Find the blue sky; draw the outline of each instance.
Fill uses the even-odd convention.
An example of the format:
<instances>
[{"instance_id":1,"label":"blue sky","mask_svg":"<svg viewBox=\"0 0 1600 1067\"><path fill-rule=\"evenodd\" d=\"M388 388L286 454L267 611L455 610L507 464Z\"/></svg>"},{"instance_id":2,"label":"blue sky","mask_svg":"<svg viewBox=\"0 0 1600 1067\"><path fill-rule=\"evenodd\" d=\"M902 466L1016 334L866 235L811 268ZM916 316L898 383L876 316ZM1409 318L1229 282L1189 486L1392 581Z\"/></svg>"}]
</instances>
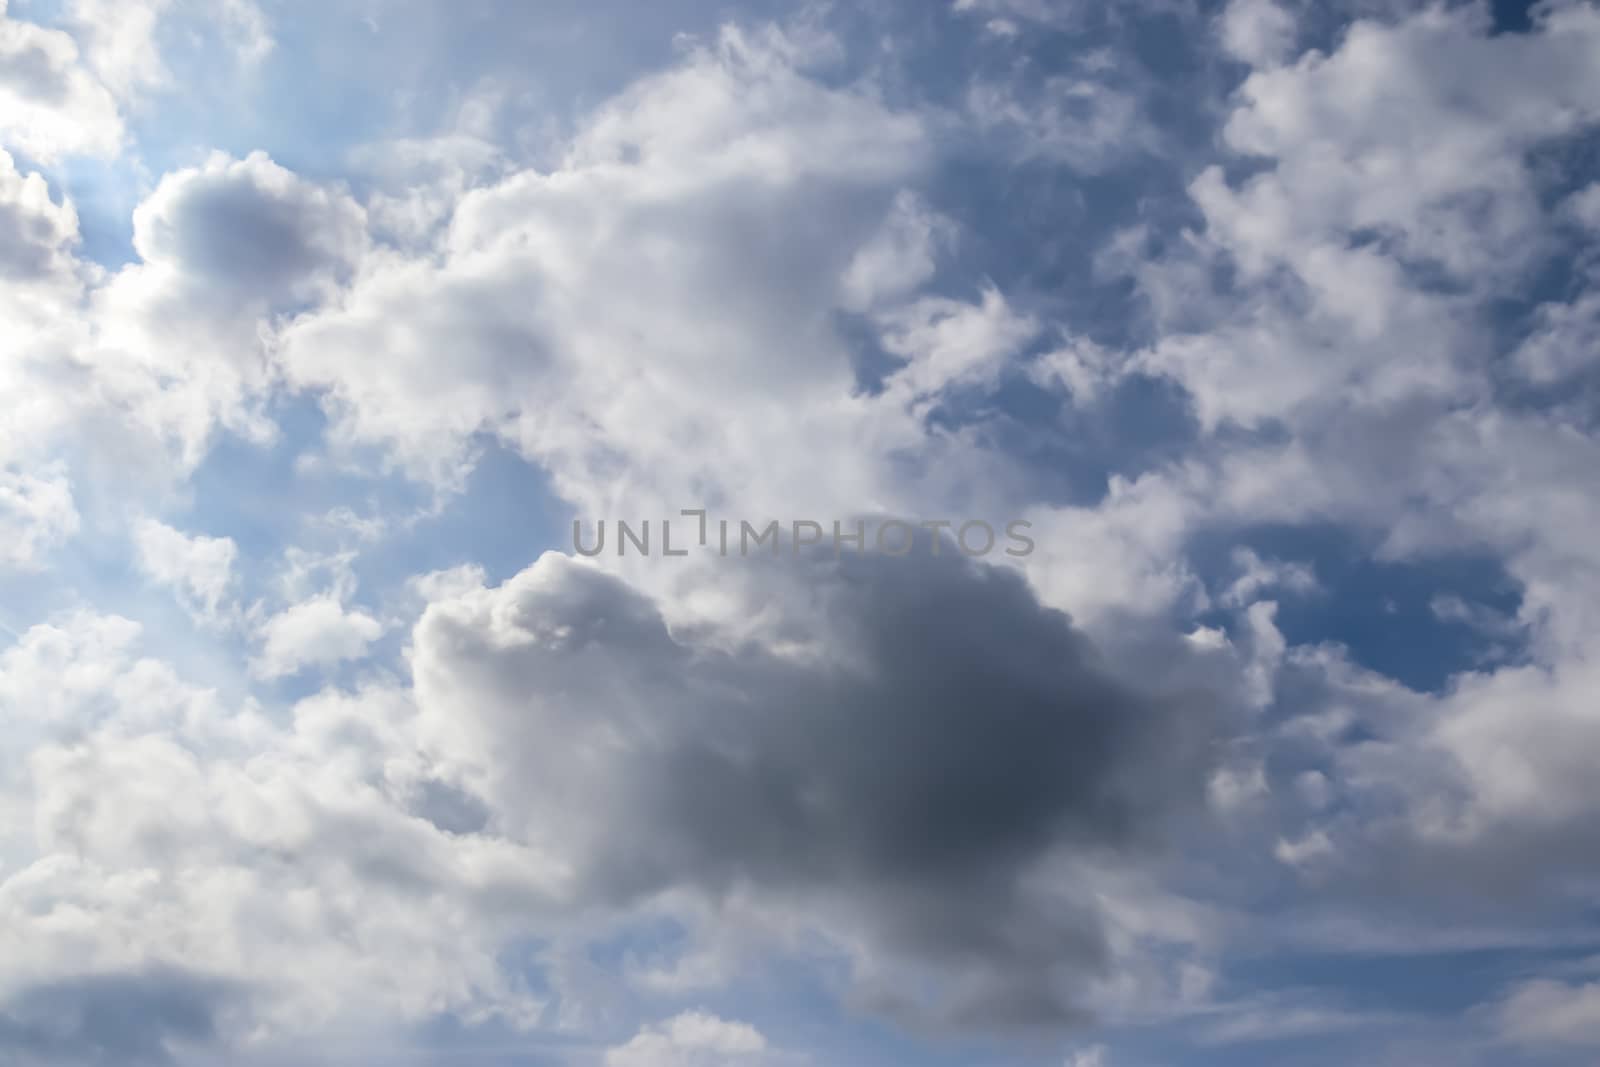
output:
<instances>
[{"instance_id":1,"label":"blue sky","mask_svg":"<svg viewBox=\"0 0 1600 1067\"><path fill-rule=\"evenodd\" d=\"M0 1032L0 1061L22 1065L419 1064L665 1067L922 1064L956 1067L1592 1063L1600 1047L1599 768L1600 396L1600 8L1588 1L876 0L866 3L0 0ZM717 524L780 527L775 551L718 553ZM906 553L882 551L875 532L896 521L916 530ZM652 529L651 552L619 551L619 522ZM575 552L573 522L610 534L598 556ZM962 551L986 523L997 547Z\"/></svg>"}]
</instances>

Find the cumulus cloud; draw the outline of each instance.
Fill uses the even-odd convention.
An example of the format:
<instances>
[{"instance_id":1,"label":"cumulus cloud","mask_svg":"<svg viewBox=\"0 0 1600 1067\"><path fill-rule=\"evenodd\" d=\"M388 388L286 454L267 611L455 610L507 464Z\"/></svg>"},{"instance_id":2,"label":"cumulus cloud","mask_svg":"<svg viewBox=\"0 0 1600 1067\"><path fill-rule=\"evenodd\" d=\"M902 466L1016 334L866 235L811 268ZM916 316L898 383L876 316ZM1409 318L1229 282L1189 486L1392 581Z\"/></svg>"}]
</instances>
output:
<instances>
[{"instance_id":1,"label":"cumulus cloud","mask_svg":"<svg viewBox=\"0 0 1600 1067\"><path fill-rule=\"evenodd\" d=\"M404 693L390 688L321 694L295 705L287 721L275 721L253 705L232 706L141 651L141 627L125 619L80 615L32 628L0 658L0 707L15 726L0 753L0 778L15 806L1 808L7 866L0 873L0 1040L47 1063L123 1062L213 1040L231 1048L275 1046L357 1014L415 1021L438 1009L480 1019L492 1014L523 1028L539 1017L543 1005L494 959L500 947L551 895L551 865L504 840L440 829L443 793L406 739L414 714Z\"/></svg>"},{"instance_id":2,"label":"cumulus cloud","mask_svg":"<svg viewBox=\"0 0 1600 1067\"><path fill-rule=\"evenodd\" d=\"M519 839L566 858L577 894L618 905L686 887L721 898L750 892L791 903L843 947L859 941L860 995L885 1010L1007 1023L1069 1017L1083 1012L1082 991L1109 954L1098 901L1051 877L1051 862L1077 854L1133 855L1154 842L1165 813L1201 788L1209 714L1194 698L1133 690L1109 677L1066 617L1039 606L1016 575L974 567L948 552L940 560L816 563L806 577L827 606L820 623L846 656L838 663L789 662L753 648L730 654L685 646L670 633L652 603L616 579L552 553L498 589L482 589L432 605L418 625L413 653L418 699L437 745ZM873 978L893 960L926 971L934 992L928 1004Z\"/></svg>"},{"instance_id":3,"label":"cumulus cloud","mask_svg":"<svg viewBox=\"0 0 1600 1067\"><path fill-rule=\"evenodd\" d=\"M7 326L0 338L0 396L4 397L9 417L0 426L0 467L27 461L46 467L58 458L50 446L88 403L81 389L72 388L82 369L72 365L71 355L85 336L78 313L87 271L75 255L80 233L77 213L70 199L51 187L39 172L20 172L12 156L0 148L0 233L6 237L0 257L0 313ZM45 471L33 470L29 475L39 478Z\"/></svg>"},{"instance_id":4,"label":"cumulus cloud","mask_svg":"<svg viewBox=\"0 0 1600 1067\"><path fill-rule=\"evenodd\" d=\"M199 166L168 173L133 213L133 244L141 259L120 269L89 295L95 333L85 347L94 357L101 389L119 412L118 423L130 423L161 440L181 469L199 462L215 433L224 429L260 442L276 431L261 409L273 377L266 345L267 323L327 299L365 251L365 214L345 192L304 181L258 152L240 160L216 153Z\"/></svg>"},{"instance_id":5,"label":"cumulus cloud","mask_svg":"<svg viewBox=\"0 0 1600 1067\"><path fill-rule=\"evenodd\" d=\"M865 90L827 86L805 74L827 44L774 31L747 33L728 28L669 71L647 78L595 111L569 143L559 166L548 173L527 169L465 197L451 221L438 261L396 261L369 271L337 309L299 319L284 334L278 358L291 383L320 392L342 439L382 445L419 477L459 481L474 433L494 433L549 468L564 494L597 505L623 488L606 477L620 459L657 466L656 485L726 484L750 500L760 484L816 482L787 443L802 436L838 453L827 465L838 477L859 466L864 434L848 347L835 332L832 311L852 299L841 282L864 242L862 228L895 215L897 183L919 169L928 152L922 120L890 109ZM746 470L737 458L757 455L788 470ZM697 447L662 450L660 441L695 442Z\"/></svg>"},{"instance_id":6,"label":"cumulus cloud","mask_svg":"<svg viewBox=\"0 0 1600 1067\"><path fill-rule=\"evenodd\" d=\"M69 34L15 18L0 3L0 142L43 162L73 155L110 156L120 151L124 133L114 96L82 64L77 44Z\"/></svg>"},{"instance_id":7,"label":"cumulus cloud","mask_svg":"<svg viewBox=\"0 0 1600 1067\"><path fill-rule=\"evenodd\" d=\"M0 156L0 228L13 233L0 260L8 281L0 290L0 312L8 327L0 337L0 387L9 415L0 431L0 464L24 469L34 480L82 480L118 488L131 511L150 510L133 496L153 486L169 486L192 470L222 431L259 442L270 440L276 429L264 409L273 378L265 350L265 324L325 299L362 253L366 239L362 212L347 195L302 181L258 153L241 161L215 155L202 166L166 175L134 213L133 243L141 258L112 272L81 258L78 213L72 200L38 173L22 174L9 155ZM98 499L103 511L118 510L105 493ZM104 514L88 518L95 525L114 522Z\"/></svg>"},{"instance_id":8,"label":"cumulus cloud","mask_svg":"<svg viewBox=\"0 0 1600 1067\"><path fill-rule=\"evenodd\" d=\"M1296 915L1336 915L1347 937L1400 926L1420 937L1517 941L1505 924L1578 921L1573 886L1593 878L1592 810L1570 754L1593 748L1584 695L1591 692L1596 556L1574 532L1595 521L1579 470L1594 459L1589 423L1552 384L1587 382L1591 274L1571 236L1587 178L1566 156L1600 121L1587 52L1597 24L1592 4L1550 5L1524 34L1492 34L1486 11L1466 6L1375 15L1344 28L1328 47L1288 64L1276 44L1234 94L1222 134L1243 169L1203 169L1187 190L1204 226L1159 242L1145 226L1126 231L1100 263L1138 285L1151 341L1108 351L1078 343L1040 368L1044 382L1070 382L1078 403L1100 403L1122 384L1153 374L1180 385L1199 425L1182 462L1112 487L1098 506L1044 511L1034 520L1047 560L1030 571L1048 601L1067 604L1097 631L1132 604L1188 613L1208 602L1194 588L1187 547L1214 532L1343 528L1382 560L1419 569L1469 553L1494 558L1521 604L1499 622L1496 659L1464 661L1440 692L1418 692L1357 663L1360 654L1331 643L1294 644L1261 600L1223 637L1198 642L1233 662L1236 698L1262 715L1262 725L1234 739L1235 757L1213 782L1213 800L1293 879ZM1255 550L1235 555L1236 584L1222 583L1218 607L1313 590L1313 573L1332 597L1345 592L1319 571L1282 568ZM1458 81L1474 65L1527 72L1503 90ZM1578 252L1563 298L1551 299L1537 279ZM1518 300L1528 310L1510 330L1490 300ZM1078 559L1048 547L1073 542Z\"/></svg>"},{"instance_id":9,"label":"cumulus cloud","mask_svg":"<svg viewBox=\"0 0 1600 1067\"><path fill-rule=\"evenodd\" d=\"M333 595L323 595L291 605L261 622L258 633L260 650L251 663L251 670L260 677L270 679L296 673L309 666L329 667L344 661L362 658L371 644L383 634L384 625L362 610L347 608Z\"/></svg>"},{"instance_id":10,"label":"cumulus cloud","mask_svg":"<svg viewBox=\"0 0 1600 1067\"><path fill-rule=\"evenodd\" d=\"M1231 0L1217 20L1223 46L1228 53L1241 60L1259 67L1273 66L1287 58L1294 46L1297 31L1295 15L1276 0Z\"/></svg>"},{"instance_id":11,"label":"cumulus cloud","mask_svg":"<svg viewBox=\"0 0 1600 1067\"><path fill-rule=\"evenodd\" d=\"M1239 89L1240 102L1223 129L1228 145L1240 152L1273 158L1274 170L1248 181L1240 192L1206 205L1213 222L1229 225L1245 268L1258 271L1266 256L1289 256L1303 272L1330 229L1380 231L1402 257L1434 261L1456 273L1491 281L1539 245L1527 239L1540 214L1522 152L1540 141L1577 131L1600 116L1597 76L1587 58L1600 31L1600 17L1589 5L1566 5L1547 14L1533 34L1489 37L1477 8L1431 9L1391 24L1358 20L1331 55L1309 55L1296 66L1254 72ZM1352 89L1357 69L1364 90Z\"/></svg>"},{"instance_id":12,"label":"cumulus cloud","mask_svg":"<svg viewBox=\"0 0 1600 1067\"><path fill-rule=\"evenodd\" d=\"M174 14L189 15L181 31L196 38L213 35L232 60L248 68L258 64L272 49L273 41L265 16L253 0L225 0L204 10L175 3L171 0L70 0L66 14L83 51L86 64L119 99L137 102L145 93L178 88L162 50L176 29Z\"/></svg>"},{"instance_id":13,"label":"cumulus cloud","mask_svg":"<svg viewBox=\"0 0 1600 1067\"><path fill-rule=\"evenodd\" d=\"M1206 430L1230 423L1251 427L1330 403L1394 409L1423 400L1465 404L1489 388L1481 369L1492 359L1475 303L1451 295L1495 296L1551 251L1553 240L1526 155L1533 147L1575 134L1599 118L1591 64L1581 59L1600 24L1591 6L1573 5L1550 11L1532 34L1488 36L1481 15L1471 8L1435 9L1390 22L1357 21L1330 54L1309 53L1297 64L1254 71L1241 85L1222 133L1229 148L1270 165L1233 182L1216 166L1201 171L1189 194L1205 216L1207 239L1237 276L1231 291L1196 300L1189 267L1165 271L1139 266L1165 335L1129 365L1183 383ZM1512 80L1495 86L1461 73L1478 67ZM1554 367L1552 354L1529 352L1529 366Z\"/></svg>"},{"instance_id":14,"label":"cumulus cloud","mask_svg":"<svg viewBox=\"0 0 1600 1067\"><path fill-rule=\"evenodd\" d=\"M59 30L0 21L0 138L43 174L0 152L0 558L27 611L105 593L104 557L173 592L209 631L142 642L138 622L88 609L38 614L0 658L0 1048L25 1062L153 1062L204 1046L236 1054L355 1025L563 1029L609 1065L785 1061L752 1026L681 1008L761 970L797 960L848 1007L909 1025L1000 1031L1097 1019L1228 1042L1339 1035L1415 1022L1296 998L1233 997L1229 949L1558 944L1580 925L1600 849L1591 779L1600 595L1593 404L1595 186L1582 161L1600 116L1592 4L1540 5L1524 33L1496 33L1485 5L1350 4L1364 15L1245 0L1146 45L1186 50L1165 92L1083 6L964 0L913 32L830 36L831 15L702 33L617 92L595 96L538 154L481 121L365 145L351 184L296 174L265 154L193 156L152 180L131 221L131 261L94 264L106 225L57 161L123 143L116 103L171 87L164 57L147 51L170 6L79 2ZM532 543L490 561L476 548L539 511L634 519L696 505L750 518L1025 516L1038 551L1005 569L944 555L578 561ZM1559 1052L1593 1043L1591 985L1557 974L1520 980L1480 1013L1502 1041ZM983 204L1028 214L1056 197L1120 233L1072 227L1047 250L985 247ZM1496 640L1425 690L1377 671L1365 636L1432 656L1442 631ZM912 91L928 33L941 60L978 57L937 93ZM89 560L58 583L26 575L89 533ZM1163 445L1094 455L1092 418ZM1069 1055L1081 1067L1126 1060L1114 1031ZM262 542L285 562L275 584L236 566ZM553 499L525 502L504 480L533 464ZM466 81L450 115L520 90ZM214 537L128 516L172 514L179 500Z\"/></svg>"},{"instance_id":15,"label":"cumulus cloud","mask_svg":"<svg viewBox=\"0 0 1600 1067\"><path fill-rule=\"evenodd\" d=\"M44 556L50 548L70 537L78 530L79 516L74 505L69 481L58 473L41 477L18 471L0 469L0 566L31 569L42 565Z\"/></svg>"},{"instance_id":16,"label":"cumulus cloud","mask_svg":"<svg viewBox=\"0 0 1600 1067\"><path fill-rule=\"evenodd\" d=\"M0 247L0 275L12 286L68 274L72 268L72 247L78 241L78 220L73 204L64 198L58 203L52 198L46 182L39 173L21 174L10 155L0 148Z\"/></svg>"},{"instance_id":17,"label":"cumulus cloud","mask_svg":"<svg viewBox=\"0 0 1600 1067\"><path fill-rule=\"evenodd\" d=\"M690 1012L678 1016L660 1025L647 1027L625 1044L608 1050L605 1056L605 1067L733 1067L738 1064L758 1064L771 1061L766 1057L767 1042L759 1031L747 1024L727 1021L701 1012Z\"/></svg>"},{"instance_id":18,"label":"cumulus cloud","mask_svg":"<svg viewBox=\"0 0 1600 1067\"><path fill-rule=\"evenodd\" d=\"M153 582L173 588L187 609L206 621L218 621L234 578L233 569L238 548L231 538L200 535L189 536L156 520L144 519L135 527L134 540L141 570Z\"/></svg>"},{"instance_id":19,"label":"cumulus cloud","mask_svg":"<svg viewBox=\"0 0 1600 1067\"><path fill-rule=\"evenodd\" d=\"M134 213L134 247L150 267L170 269L192 285L205 286L212 294L283 307L308 298L317 284L349 274L365 243L364 213L347 195L309 183L274 163L266 154L258 151L241 160L216 153L202 165L168 174Z\"/></svg>"},{"instance_id":20,"label":"cumulus cloud","mask_svg":"<svg viewBox=\"0 0 1600 1067\"><path fill-rule=\"evenodd\" d=\"M897 1015L1004 1024L1076 1018L1109 956L1132 952L1126 915L1096 888L1158 846L1162 825L1200 785L1209 717L1181 694L1141 693L1111 679L1066 618L1037 605L1015 574L979 568L951 552L938 565L813 562L845 660L790 660L762 650L688 646L668 631L654 605L619 579L554 553L497 589L453 581L427 610L414 632L414 694L383 688L323 693L297 704L289 724L225 703L139 651L137 624L85 615L31 630L0 661L0 706L28 724L25 809L36 856L0 878L0 913L66 909L93 919L86 929L7 921L4 990L16 1004L69 974L100 974L109 989L125 976L179 963L203 971L228 1007L218 1041L262 1025L279 1038L307 1031L357 1003L417 1021L436 1004L528 1025L545 1011L495 960L506 937L565 929L598 906L624 919L638 904L688 894L700 905L667 904L684 922L745 925L754 942L783 946L802 928L849 962L862 1005ZM615 1056L756 1052L746 1033L691 1016L644 1032ZM198 1006L171 1037L209 1040L213 1018ZM428 969L397 965L422 952Z\"/></svg>"}]
</instances>

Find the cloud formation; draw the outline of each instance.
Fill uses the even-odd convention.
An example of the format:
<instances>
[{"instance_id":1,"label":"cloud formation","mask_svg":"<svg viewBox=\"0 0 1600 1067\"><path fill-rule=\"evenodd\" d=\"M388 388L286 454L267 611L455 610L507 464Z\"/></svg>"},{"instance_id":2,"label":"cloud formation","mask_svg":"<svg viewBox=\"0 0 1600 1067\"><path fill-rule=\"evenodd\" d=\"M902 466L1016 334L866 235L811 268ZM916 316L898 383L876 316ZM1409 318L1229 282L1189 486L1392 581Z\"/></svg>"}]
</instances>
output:
<instances>
[{"instance_id":1,"label":"cloud formation","mask_svg":"<svg viewBox=\"0 0 1600 1067\"><path fill-rule=\"evenodd\" d=\"M1587 1061L1595 1044L1591 901L1596 878L1597 420L1599 8L1581 0L1508 5L1151 0L1114 9L1018 0L777 10L670 0L610 27L608 4L273 8L0 3L0 892L0 1055L25 1064L397 1062L714 1065L825 1062L1251 1063ZM978 562L927 536L904 558L821 549L752 559L569 553L570 521L660 519L690 507L752 521L1027 520L1035 553Z\"/></svg>"}]
</instances>

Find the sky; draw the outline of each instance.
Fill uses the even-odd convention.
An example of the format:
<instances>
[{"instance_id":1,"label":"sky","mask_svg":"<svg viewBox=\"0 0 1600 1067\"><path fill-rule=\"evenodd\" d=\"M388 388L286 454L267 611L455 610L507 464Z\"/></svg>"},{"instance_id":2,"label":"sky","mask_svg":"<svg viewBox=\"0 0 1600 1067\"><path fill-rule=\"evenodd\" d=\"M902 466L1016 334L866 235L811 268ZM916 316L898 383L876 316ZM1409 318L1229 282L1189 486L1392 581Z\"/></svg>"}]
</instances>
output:
<instances>
[{"instance_id":1,"label":"sky","mask_svg":"<svg viewBox=\"0 0 1600 1067\"><path fill-rule=\"evenodd\" d=\"M1332 1067L1581 1067L1600 1061L1600 162L1600 6L1588 0L863 0L857 3L760 0L0 0L0 1063L22 1067Z\"/></svg>"}]
</instances>

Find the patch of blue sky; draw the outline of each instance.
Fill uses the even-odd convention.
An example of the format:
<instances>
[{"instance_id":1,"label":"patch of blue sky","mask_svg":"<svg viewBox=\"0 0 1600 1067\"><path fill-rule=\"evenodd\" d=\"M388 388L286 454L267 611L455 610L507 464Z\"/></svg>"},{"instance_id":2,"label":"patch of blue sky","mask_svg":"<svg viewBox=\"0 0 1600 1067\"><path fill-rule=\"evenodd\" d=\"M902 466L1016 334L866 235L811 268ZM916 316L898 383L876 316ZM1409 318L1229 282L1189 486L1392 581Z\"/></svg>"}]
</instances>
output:
<instances>
[{"instance_id":1,"label":"patch of blue sky","mask_svg":"<svg viewBox=\"0 0 1600 1067\"><path fill-rule=\"evenodd\" d=\"M1237 548L1249 548L1263 559L1308 565L1314 572L1320 589L1306 593L1267 590L1260 595L1279 604L1275 622L1290 644L1336 643L1347 649L1353 661L1422 692L1440 692L1455 674L1513 661L1524 652L1524 637L1514 623L1522 592L1497 557L1463 550L1407 560L1384 560L1373 556L1377 537L1332 524L1267 525L1211 530L1193 539L1188 556L1197 573L1213 592L1221 593L1239 574L1232 555ZM1234 626L1232 612L1219 608L1200 620L1210 625Z\"/></svg>"}]
</instances>

